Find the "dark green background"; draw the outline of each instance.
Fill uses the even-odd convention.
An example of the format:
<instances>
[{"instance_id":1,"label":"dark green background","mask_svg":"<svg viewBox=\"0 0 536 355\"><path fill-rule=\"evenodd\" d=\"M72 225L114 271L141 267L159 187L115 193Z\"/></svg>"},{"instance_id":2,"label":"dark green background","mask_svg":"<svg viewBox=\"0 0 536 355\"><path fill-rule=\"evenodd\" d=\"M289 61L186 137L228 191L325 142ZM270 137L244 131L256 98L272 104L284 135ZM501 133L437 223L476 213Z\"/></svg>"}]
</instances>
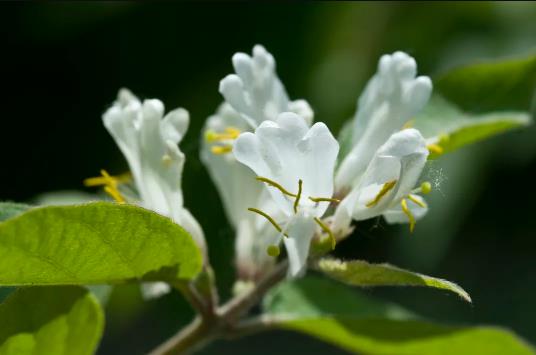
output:
<instances>
[{"instance_id":1,"label":"dark green background","mask_svg":"<svg viewBox=\"0 0 536 355\"><path fill-rule=\"evenodd\" d=\"M190 110L192 121L186 140L180 146L187 156L183 187L187 205L205 228L223 297L228 295L234 271L232 266L233 238L220 207L218 196L197 156L200 127L222 100L217 90L219 80L232 71L230 57L235 51L250 51L254 43L264 44L277 60L278 72L292 98L306 98L316 111L316 119L324 121L336 132L353 113L358 96L381 54L403 49L417 59L420 73L432 76L461 63L533 53L536 49L536 5L532 3L336 3L266 4L226 3L57 3L53 4L5 3L0 6L2 105L0 199L25 201L44 191L82 188L81 181L104 168L115 174L126 170L126 164L102 125L100 115L113 100L119 87L127 86L141 97L161 98L169 110L180 105ZM340 256L387 262L458 282L473 296L474 305L467 305L454 296L433 290L401 289L365 290L368 294L398 302L435 320L475 324L488 323L509 327L536 344L536 330L533 319L536 313L535 220L536 130L530 127L460 151L431 164L426 174L439 187L430 198L432 211L411 236L405 227L395 227L376 220L359 225L354 236L339 246ZM192 315L176 293L154 302L142 303L135 287L125 286L115 291L108 309L107 333L100 349L101 354L142 354L171 334ZM277 332L233 342L219 342L208 348L203 354L301 354L334 354L340 351L303 336Z\"/></svg>"}]
</instances>

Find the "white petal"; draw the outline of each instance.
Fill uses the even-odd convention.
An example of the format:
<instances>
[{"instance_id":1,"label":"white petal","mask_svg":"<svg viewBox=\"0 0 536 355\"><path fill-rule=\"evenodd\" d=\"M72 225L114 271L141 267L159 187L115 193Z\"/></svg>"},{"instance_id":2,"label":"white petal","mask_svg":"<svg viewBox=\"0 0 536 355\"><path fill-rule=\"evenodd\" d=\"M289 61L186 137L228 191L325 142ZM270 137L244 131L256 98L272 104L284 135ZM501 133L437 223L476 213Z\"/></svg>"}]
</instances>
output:
<instances>
[{"instance_id":1,"label":"white petal","mask_svg":"<svg viewBox=\"0 0 536 355\"><path fill-rule=\"evenodd\" d=\"M405 123L421 110L428 100L432 90L431 80L427 77L416 77L416 64L413 58L402 52L396 52L392 55L385 55L381 57L378 67L378 71L369 82L358 102L358 110L355 116L353 135L354 147L341 164L336 177L336 185L339 190L357 183L377 148L383 144L391 134L401 129Z\"/></svg>"},{"instance_id":2,"label":"white petal","mask_svg":"<svg viewBox=\"0 0 536 355\"><path fill-rule=\"evenodd\" d=\"M323 123L317 123L309 129L303 119L295 114L289 112L281 114L276 122L266 121L261 124L254 134L250 133L241 134L234 145L233 152L237 160L251 168L257 175L273 180L292 193L297 193L299 179L303 181L302 198L299 205L314 207L316 216L321 216L328 206L327 202L318 203L318 206L307 198L312 197L331 197L333 193L333 171L339 147L329 130ZM269 186L269 191L276 202L287 215L292 215L294 201L290 199L275 188Z\"/></svg>"},{"instance_id":3,"label":"white petal","mask_svg":"<svg viewBox=\"0 0 536 355\"><path fill-rule=\"evenodd\" d=\"M171 292L171 288L167 283L163 282L147 282L141 284L142 296L144 300L149 300L153 299L158 298L170 292Z\"/></svg>"},{"instance_id":4,"label":"white petal","mask_svg":"<svg viewBox=\"0 0 536 355\"><path fill-rule=\"evenodd\" d=\"M309 254L310 244L315 232L316 225L314 220L309 216L299 213L298 212L288 223L287 233L289 237L285 237L283 240L286 248L289 262L288 276L292 278L300 276L304 274L306 267L307 259Z\"/></svg>"},{"instance_id":5,"label":"white petal","mask_svg":"<svg viewBox=\"0 0 536 355\"><path fill-rule=\"evenodd\" d=\"M394 134L379 148L358 185L351 194L351 201L353 205L352 215L355 220L362 220L374 217L381 214L404 196L408 194L415 185L424 167L428 154L425 141L421 134L415 129L407 129ZM395 185L378 200L373 203L385 184L396 180Z\"/></svg>"},{"instance_id":6,"label":"white petal","mask_svg":"<svg viewBox=\"0 0 536 355\"><path fill-rule=\"evenodd\" d=\"M189 115L188 111L182 108L177 108L166 115L162 121L161 126L163 136L165 140L170 140L175 144L179 144L182 140L188 128L189 124Z\"/></svg>"},{"instance_id":7,"label":"white petal","mask_svg":"<svg viewBox=\"0 0 536 355\"><path fill-rule=\"evenodd\" d=\"M297 100L296 100L289 103L289 111L293 112L297 114L304 119L308 126L312 124L314 117L314 112L311 107L306 100L301 99Z\"/></svg>"},{"instance_id":8,"label":"white petal","mask_svg":"<svg viewBox=\"0 0 536 355\"><path fill-rule=\"evenodd\" d=\"M257 127L260 123L266 120L275 120L278 114L289 109L289 100L286 92L275 71L275 61L272 55L266 51L264 47L256 45L253 50L253 56L251 57L244 53L237 53L233 56L232 60L235 71L237 75L232 74L225 77L220 83L219 90L226 100L243 118L253 128Z\"/></svg>"},{"instance_id":9,"label":"white petal","mask_svg":"<svg viewBox=\"0 0 536 355\"><path fill-rule=\"evenodd\" d=\"M205 261L206 261L208 256L207 252L207 248L203 231L197 220L193 216L188 209L183 208L180 214L180 217L175 221L182 227L190 234L200 249Z\"/></svg>"}]
</instances>

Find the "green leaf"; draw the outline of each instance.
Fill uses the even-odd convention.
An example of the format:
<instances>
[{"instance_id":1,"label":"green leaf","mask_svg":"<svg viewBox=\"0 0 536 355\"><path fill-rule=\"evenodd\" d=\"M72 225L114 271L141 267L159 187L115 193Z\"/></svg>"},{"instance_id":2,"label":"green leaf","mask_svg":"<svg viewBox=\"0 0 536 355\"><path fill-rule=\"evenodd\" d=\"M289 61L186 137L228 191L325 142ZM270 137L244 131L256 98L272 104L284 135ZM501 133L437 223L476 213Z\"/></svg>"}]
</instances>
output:
<instances>
[{"instance_id":1,"label":"green leaf","mask_svg":"<svg viewBox=\"0 0 536 355\"><path fill-rule=\"evenodd\" d=\"M73 354L89 355L94 353L103 331L104 319L103 313L94 297L85 289L75 286L66 286L62 287L36 287L20 289L13 293L0 307L0 355L29 355L40 354L69 355Z\"/></svg>"},{"instance_id":2,"label":"green leaf","mask_svg":"<svg viewBox=\"0 0 536 355\"><path fill-rule=\"evenodd\" d=\"M535 355L534 349L529 345L510 331L496 327L445 326L418 320L360 319L349 317L340 316L336 318L329 317L282 320L275 324L280 328L305 333L355 353L373 355L444 355L448 354L467 355L481 354L492 355Z\"/></svg>"},{"instance_id":3,"label":"green leaf","mask_svg":"<svg viewBox=\"0 0 536 355\"><path fill-rule=\"evenodd\" d=\"M282 283L277 286L268 293L263 300L263 308L267 314L285 319L311 317L341 315L350 315L354 317L387 317L395 319L406 319L413 316L410 312L394 304L378 301L368 297L358 290L350 288L332 280L308 275L307 277Z\"/></svg>"},{"instance_id":4,"label":"green leaf","mask_svg":"<svg viewBox=\"0 0 536 355\"><path fill-rule=\"evenodd\" d=\"M464 109L473 112L479 112L503 110L516 110L529 111L536 87L536 54L522 58L479 63L462 66L449 71L434 79L434 90Z\"/></svg>"},{"instance_id":5,"label":"green leaf","mask_svg":"<svg viewBox=\"0 0 536 355\"><path fill-rule=\"evenodd\" d=\"M419 130L424 137L435 142L442 148L445 153L455 150L465 145L479 141L510 130L528 125L531 121L528 114L521 112L496 112L478 115L471 115L463 112L440 96L435 95L428 104L415 118L412 123L413 127Z\"/></svg>"},{"instance_id":6,"label":"green leaf","mask_svg":"<svg viewBox=\"0 0 536 355\"><path fill-rule=\"evenodd\" d=\"M355 290L329 280L309 276L300 280L284 283L270 291L264 300L265 321L275 327L299 332L313 336L355 353L373 355L443 355L447 354L468 355L480 354L493 355L525 355L534 354L534 350L526 343L510 331L494 327L444 326L417 319L408 312L396 306L376 301L364 296Z\"/></svg>"},{"instance_id":7,"label":"green leaf","mask_svg":"<svg viewBox=\"0 0 536 355\"><path fill-rule=\"evenodd\" d=\"M121 282L133 279L174 282L178 279L193 279L201 269L202 261L200 252L190 235L179 226L169 219L147 210L132 205L121 205L104 202L96 202L91 204L75 206L53 206L34 208L19 216L0 223L0 286L26 285L104 284Z\"/></svg>"},{"instance_id":8,"label":"green leaf","mask_svg":"<svg viewBox=\"0 0 536 355\"><path fill-rule=\"evenodd\" d=\"M9 202L0 202L0 221L4 221L6 220L14 217L21 214L31 208L31 206L24 204Z\"/></svg>"},{"instance_id":9,"label":"green leaf","mask_svg":"<svg viewBox=\"0 0 536 355\"><path fill-rule=\"evenodd\" d=\"M319 260L315 267L320 271L337 280L350 285L367 287L372 286L417 286L437 288L453 292L457 294L465 300L471 302L470 296L459 286L449 281L424 275L406 270L387 264L372 264L359 260L344 262L339 260L326 258Z\"/></svg>"}]
</instances>

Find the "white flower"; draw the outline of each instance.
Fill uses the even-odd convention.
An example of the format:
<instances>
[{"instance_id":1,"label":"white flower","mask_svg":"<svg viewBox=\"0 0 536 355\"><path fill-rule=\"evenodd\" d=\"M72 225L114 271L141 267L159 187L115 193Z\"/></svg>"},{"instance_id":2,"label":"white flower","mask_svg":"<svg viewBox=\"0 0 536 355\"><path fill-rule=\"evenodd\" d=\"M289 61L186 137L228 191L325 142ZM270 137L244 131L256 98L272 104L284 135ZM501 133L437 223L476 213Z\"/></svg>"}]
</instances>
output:
<instances>
[{"instance_id":1,"label":"white flower","mask_svg":"<svg viewBox=\"0 0 536 355\"><path fill-rule=\"evenodd\" d=\"M352 219L359 221L383 215L389 223L410 223L410 229L413 230L416 220L424 216L427 210L427 206L422 197L415 195L419 192L428 193L431 188L425 184L420 188L414 189L427 159L429 152L426 146L426 142L420 133L414 129L406 129L393 134L376 152L357 186L353 188L349 195L341 202L336 211L333 226L334 230L345 230Z\"/></svg>"},{"instance_id":2,"label":"white flower","mask_svg":"<svg viewBox=\"0 0 536 355\"><path fill-rule=\"evenodd\" d=\"M267 194L264 190L263 186L256 181L254 173L248 168L236 160L230 151L234 142L236 132L240 132L250 128L244 119L225 102L220 107L215 115L208 118L205 126L201 150L201 158L217 188L222 201L228 220L236 232L235 251L236 266L241 279L251 281L256 280L270 270L274 263L274 258L269 256L266 252L267 247L277 240L278 234L265 219L248 211L248 207L255 206L264 206L263 209L267 209Z\"/></svg>"},{"instance_id":3,"label":"white flower","mask_svg":"<svg viewBox=\"0 0 536 355\"><path fill-rule=\"evenodd\" d=\"M353 147L350 153L345 157L337 171L335 180L338 191L343 191L357 184L377 149L394 133L400 130L426 103L430 96L432 88L431 80L425 76L416 77L416 63L413 58L402 52L396 52L391 55L385 55L380 58L377 72L368 83L358 102L358 110L355 116L353 126Z\"/></svg>"},{"instance_id":4,"label":"white flower","mask_svg":"<svg viewBox=\"0 0 536 355\"><path fill-rule=\"evenodd\" d=\"M297 113L311 124L313 117L313 112L305 100L290 101L285 89L275 71L275 61L272 55L260 44L253 47L253 57L243 53L237 53L231 58L236 74L231 74L221 80L219 90L226 100L246 121L254 129L265 120L275 120L280 113L288 111Z\"/></svg>"},{"instance_id":5,"label":"white flower","mask_svg":"<svg viewBox=\"0 0 536 355\"><path fill-rule=\"evenodd\" d=\"M140 203L143 207L154 211L170 218L189 232L206 256L206 246L202 230L198 223L188 210L184 208L181 184L183 167L185 158L183 153L179 150L178 145L186 132L189 121L189 116L187 111L181 108L175 109L163 117L164 111L164 106L161 101L154 99L146 100L142 103L129 90L123 89L119 91L117 101L103 114L103 123L116 142L128 162L137 189L140 196Z\"/></svg>"},{"instance_id":6,"label":"white flower","mask_svg":"<svg viewBox=\"0 0 536 355\"><path fill-rule=\"evenodd\" d=\"M249 132L241 134L235 142L233 152L237 160L252 169L260 180L268 184L268 191L280 210L286 217L282 228L272 217L272 223L284 234L289 236L284 239L290 263L289 272L292 277L302 272L308 255L310 242L315 232L317 223L323 224L320 220L331 202L333 193L333 173L339 146L329 130L323 123L316 123L310 129L304 119L293 113L287 112L279 115L276 121L263 121L253 134Z\"/></svg>"}]
</instances>

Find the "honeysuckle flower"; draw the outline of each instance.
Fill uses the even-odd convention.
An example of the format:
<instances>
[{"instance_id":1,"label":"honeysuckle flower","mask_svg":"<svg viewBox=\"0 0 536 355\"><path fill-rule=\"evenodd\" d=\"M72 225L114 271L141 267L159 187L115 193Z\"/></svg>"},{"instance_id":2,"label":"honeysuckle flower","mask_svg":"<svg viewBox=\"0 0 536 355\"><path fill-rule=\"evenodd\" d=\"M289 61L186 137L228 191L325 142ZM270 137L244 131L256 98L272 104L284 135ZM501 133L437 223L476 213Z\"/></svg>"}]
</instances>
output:
<instances>
[{"instance_id":1,"label":"honeysuckle flower","mask_svg":"<svg viewBox=\"0 0 536 355\"><path fill-rule=\"evenodd\" d=\"M236 136L232 132L241 132L250 129L247 123L229 104L223 103L215 115L209 117L205 125L201 148L201 158L217 188L223 204L228 220L236 232L235 253L236 266L241 280L254 281L270 270L274 263L274 258L267 255L266 248L277 240L278 233L263 219L249 212L247 208L251 206L266 206L267 195L262 185L257 182L253 172L234 158L233 154L226 154L226 149L231 150Z\"/></svg>"},{"instance_id":2,"label":"honeysuckle flower","mask_svg":"<svg viewBox=\"0 0 536 355\"><path fill-rule=\"evenodd\" d=\"M296 114L289 112L279 114L276 121L263 121L254 133L247 132L240 135L234 144L233 153L237 160L255 172L259 181L265 183L272 199L286 219L279 222L267 213L253 206L250 210L262 215L268 219L280 233L286 247L289 260L289 276L298 276L304 268L309 251L311 240L318 226L325 230L327 226L320 220L333 200L333 174L339 145L325 124L317 123L309 128L304 119ZM268 252L273 255L277 254L277 247L273 246Z\"/></svg>"},{"instance_id":3,"label":"honeysuckle flower","mask_svg":"<svg viewBox=\"0 0 536 355\"><path fill-rule=\"evenodd\" d=\"M242 53L237 53L231 58L236 74L231 74L221 80L219 90L229 104L242 116L253 130L265 120L275 120L280 113L289 111L297 113L310 124L313 119L313 111L305 100L290 101L286 91L275 71L275 61L272 55L261 45L254 45L252 56Z\"/></svg>"},{"instance_id":4,"label":"honeysuckle flower","mask_svg":"<svg viewBox=\"0 0 536 355\"><path fill-rule=\"evenodd\" d=\"M429 154L425 141L420 132L414 129L406 129L393 134L376 152L357 186L353 188L349 195L340 203L336 211L332 228L335 230L346 229L352 219L359 221L383 215L389 223L410 223L410 231L414 228L416 220L424 216L428 208L422 197L416 194L421 192L425 194L431 191L429 183L423 183L421 187L414 188L421 174Z\"/></svg>"},{"instance_id":5,"label":"honeysuckle flower","mask_svg":"<svg viewBox=\"0 0 536 355\"><path fill-rule=\"evenodd\" d=\"M158 99L147 99L142 102L128 90L120 89L116 102L103 114L103 122L127 160L139 198L136 202L143 207L154 211L170 218L190 233L206 258L206 246L203 232L197 221L188 210L184 207L181 183L185 157L178 147L188 127L189 121L189 115L186 110L179 108L171 111L164 116L164 104ZM118 187L120 181L109 176L103 171L103 178L106 191L119 202L124 202L133 198L121 193ZM170 290L168 285L161 283L150 283L144 285L144 294L151 296L157 296Z\"/></svg>"},{"instance_id":6,"label":"honeysuckle flower","mask_svg":"<svg viewBox=\"0 0 536 355\"><path fill-rule=\"evenodd\" d=\"M347 190L358 183L378 148L394 133L399 130L419 111L423 108L430 96L432 89L431 80L425 76L416 76L417 67L414 59L403 52L395 52L394 54L382 56L379 61L377 73L372 77L358 101L358 109L354 118L352 135L353 147L349 154L345 157L336 173L336 186L338 191Z\"/></svg>"}]
</instances>

